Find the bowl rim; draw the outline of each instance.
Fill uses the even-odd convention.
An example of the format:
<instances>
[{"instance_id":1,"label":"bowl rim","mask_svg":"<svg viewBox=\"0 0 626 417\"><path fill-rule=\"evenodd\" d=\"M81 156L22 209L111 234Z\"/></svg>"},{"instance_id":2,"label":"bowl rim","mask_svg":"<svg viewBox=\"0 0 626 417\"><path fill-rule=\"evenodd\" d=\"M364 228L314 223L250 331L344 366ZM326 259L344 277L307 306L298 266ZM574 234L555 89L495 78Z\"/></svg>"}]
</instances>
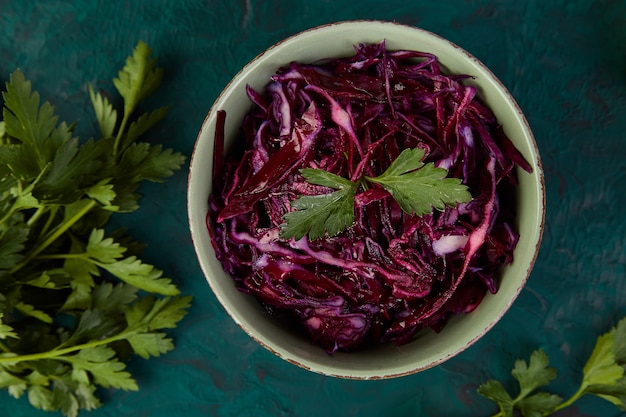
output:
<instances>
[{"instance_id":1,"label":"bowl rim","mask_svg":"<svg viewBox=\"0 0 626 417\"><path fill-rule=\"evenodd\" d=\"M389 379L413 374L439 365L467 349L486 334L508 311L526 284L537 259L544 233L546 209L546 194L544 172L538 147L530 125L516 100L500 80L485 64L463 48L451 41L433 32L414 26L393 21L361 19L332 22L312 27L291 35L273 44L246 63L228 82L220 92L210 107L195 141L189 164L187 194L187 212L192 242L205 279L224 310L243 331L257 343L278 357L301 368L323 375L347 379ZM339 371L316 366L303 358L283 351L269 340L265 340L254 331L243 324L241 318L236 311L229 307L213 283L203 262L198 243L199 234L194 219L193 200L194 167L198 157L199 142L212 116L218 109L217 107L236 81L260 60L265 56L275 51L283 45L295 42L311 33L362 24L389 25L426 36L452 47L486 74L490 81L504 96L516 115L519 123L524 132L534 161L530 161L534 171L533 175L537 178L538 197L537 228L531 242L535 245L531 257L526 265L524 277L519 280L518 286L508 301L493 319L480 331L474 334L473 338L463 345L436 360L422 366L404 367L399 371L387 372L383 369L378 371L354 373L347 370ZM204 233L208 234L206 227L207 217L203 217Z\"/></svg>"}]
</instances>

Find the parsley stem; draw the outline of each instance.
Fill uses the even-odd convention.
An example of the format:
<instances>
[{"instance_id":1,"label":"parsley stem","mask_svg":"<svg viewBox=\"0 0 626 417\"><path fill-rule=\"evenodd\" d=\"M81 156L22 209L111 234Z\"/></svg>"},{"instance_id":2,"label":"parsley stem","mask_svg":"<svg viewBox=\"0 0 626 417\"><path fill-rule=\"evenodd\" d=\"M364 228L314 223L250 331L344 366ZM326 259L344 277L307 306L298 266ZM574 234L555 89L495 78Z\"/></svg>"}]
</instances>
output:
<instances>
[{"instance_id":1,"label":"parsley stem","mask_svg":"<svg viewBox=\"0 0 626 417\"><path fill-rule=\"evenodd\" d=\"M31 216L27 222L27 225L30 227L44 214L47 208L45 205L43 205L38 207L35 213Z\"/></svg>"},{"instance_id":2,"label":"parsley stem","mask_svg":"<svg viewBox=\"0 0 626 417\"><path fill-rule=\"evenodd\" d=\"M1 220L0 218L0 225L5 223L18 211L17 206L18 208L18 200L16 200L6 214Z\"/></svg>"},{"instance_id":3,"label":"parsley stem","mask_svg":"<svg viewBox=\"0 0 626 417\"><path fill-rule=\"evenodd\" d=\"M57 358L64 355L88 348L106 345L113 342L126 339L133 332L127 329L116 335L104 339L96 340L86 343L56 350L56 349L44 352L15 356L0 357L0 364L7 363L13 364L28 361L35 361L44 359Z\"/></svg>"},{"instance_id":4,"label":"parsley stem","mask_svg":"<svg viewBox=\"0 0 626 417\"><path fill-rule=\"evenodd\" d=\"M556 412L562 409L566 408L570 406L581 397L586 393L587 385L585 384L581 384L579 388L568 400L563 402L558 405L552 410L550 414L555 413ZM549 415L549 414L545 414L545 415Z\"/></svg>"},{"instance_id":5,"label":"parsley stem","mask_svg":"<svg viewBox=\"0 0 626 417\"><path fill-rule=\"evenodd\" d=\"M121 137L126 126L127 122L127 116L125 113L121 123L120 128L116 136L115 141L113 147L113 157L116 158L118 153L119 144L121 140Z\"/></svg>"},{"instance_id":6,"label":"parsley stem","mask_svg":"<svg viewBox=\"0 0 626 417\"><path fill-rule=\"evenodd\" d=\"M126 129L130 116L134 110L133 108L127 109L125 105L125 109L123 117L113 145L113 157L116 158L118 154L119 149L122 136Z\"/></svg>"},{"instance_id":7,"label":"parsley stem","mask_svg":"<svg viewBox=\"0 0 626 417\"><path fill-rule=\"evenodd\" d=\"M55 205L50 207L50 212L48 218L42 228L40 232L39 237L40 239L44 237L50 228L56 216L56 214L58 210L58 206Z\"/></svg>"},{"instance_id":8,"label":"parsley stem","mask_svg":"<svg viewBox=\"0 0 626 417\"><path fill-rule=\"evenodd\" d=\"M0 225L1 225L7 222L13 214L14 214L15 210L14 211L12 207L2 219L0 219Z\"/></svg>"},{"instance_id":9,"label":"parsley stem","mask_svg":"<svg viewBox=\"0 0 626 417\"><path fill-rule=\"evenodd\" d=\"M73 253L69 254L52 254L40 255L35 258L36 259L41 260L46 259L44 260L61 259L78 259L85 258L86 253Z\"/></svg>"},{"instance_id":10,"label":"parsley stem","mask_svg":"<svg viewBox=\"0 0 626 417\"><path fill-rule=\"evenodd\" d=\"M11 352L9 348L2 342L0 340L0 350L1 350L7 353Z\"/></svg>"},{"instance_id":11,"label":"parsley stem","mask_svg":"<svg viewBox=\"0 0 626 417\"><path fill-rule=\"evenodd\" d=\"M87 204L75 213L73 216L63 223L50 235L32 251L25 256L23 260L13 267L9 272L12 274L16 272L29 263L34 258L38 255L63 234L94 207L96 206L96 200L90 200Z\"/></svg>"}]
</instances>

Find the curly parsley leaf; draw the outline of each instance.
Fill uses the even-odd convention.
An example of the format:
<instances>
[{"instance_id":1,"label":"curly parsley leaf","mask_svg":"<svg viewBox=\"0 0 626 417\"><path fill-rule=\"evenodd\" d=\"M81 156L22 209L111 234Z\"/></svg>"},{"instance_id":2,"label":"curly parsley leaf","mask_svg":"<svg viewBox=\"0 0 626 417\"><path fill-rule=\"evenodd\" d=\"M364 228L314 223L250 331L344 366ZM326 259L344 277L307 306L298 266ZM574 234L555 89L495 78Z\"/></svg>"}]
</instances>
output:
<instances>
[{"instance_id":1,"label":"curly parsley leaf","mask_svg":"<svg viewBox=\"0 0 626 417\"><path fill-rule=\"evenodd\" d=\"M309 196L301 196L290 204L296 210L285 214L280 234L281 238L288 239L292 238L299 239L308 234L310 239L317 239L322 237L326 234L333 236L344 230L354 222L354 198L358 184L326 171L317 169L306 168L301 170L301 173L307 181L313 184L338 189L334 193Z\"/></svg>"},{"instance_id":2,"label":"curly parsley leaf","mask_svg":"<svg viewBox=\"0 0 626 417\"><path fill-rule=\"evenodd\" d=\"M446 206L452 206L458 203L464 203L470 201L472 197L465 185L461 184L461 180L457 178L446 178L447 170L435 167L433 162L425 164L421 161L424 156L424 150L419 148L404 149L383 174L376 177L366 177L368 181L379 184L390 193L404 212L421 216L432 212L433 207L438 210L444 210Z\"/></svg>"}]
</instances>

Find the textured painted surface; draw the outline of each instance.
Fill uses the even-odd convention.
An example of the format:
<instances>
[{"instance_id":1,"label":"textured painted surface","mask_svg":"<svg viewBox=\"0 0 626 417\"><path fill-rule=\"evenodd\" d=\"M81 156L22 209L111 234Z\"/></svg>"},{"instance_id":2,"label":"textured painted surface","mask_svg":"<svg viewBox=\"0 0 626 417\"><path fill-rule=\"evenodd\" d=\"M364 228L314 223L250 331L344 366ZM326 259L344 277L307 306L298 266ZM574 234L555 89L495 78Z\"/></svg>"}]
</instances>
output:
<instances>
[{"instance_id":1,"label":"textured painted surface","mask_svg":"<svg viewBox=\"0 0 626 417\"><path fill-rule=\"evenodd\" d=\"M141 387L139 393L101 392L107 405L86 415L96 417L153 416L279 416L376 416L413 417L488 416L496 409L475 393L476 387L489 377L506 378L516 357L527 357L536 346L545 349L561 372L552 389L563 396L574 391L582 364L590 352L595 336L626 314L626 134L626 1L538 0L387 0L383 2L342 0L236 0L64 1L0 0L0 81L5 81L16 67L21 67L43 96L51 100L64 120L80 119L78 134L88 136L95 127L86 92L89 81L110 90L110 81L137 40L144 39L153 47L167 73L166 82L154 100L174 107L156 135L168 146L190 155L200 123L220 90L242 65L267 47L285 37L312 26L333 21L360 18L394 20L436 32L462 46L487 64L510 90L525 111L541 151L546 175L548 206L544 242L530 281L513 307L487 336L457 357L436 368L401 379L382 381L344 381L313 374L281 361L249 339L227 316L207 286L196 261L187 226L185 200L186 172L180 172L164 186L144 187L143 208L123 220L135 237L150 243L145 257L173 276L183 291L196 297L191 313L173 334L178 348L166 356L148 361L134 359L130 366ZM616 416L623 415L599 399L587 398L560 416ZM24 417L49 415L32 410L25 399L15 400L0 392L0 416Z\"/></svg>"}]
</instances>

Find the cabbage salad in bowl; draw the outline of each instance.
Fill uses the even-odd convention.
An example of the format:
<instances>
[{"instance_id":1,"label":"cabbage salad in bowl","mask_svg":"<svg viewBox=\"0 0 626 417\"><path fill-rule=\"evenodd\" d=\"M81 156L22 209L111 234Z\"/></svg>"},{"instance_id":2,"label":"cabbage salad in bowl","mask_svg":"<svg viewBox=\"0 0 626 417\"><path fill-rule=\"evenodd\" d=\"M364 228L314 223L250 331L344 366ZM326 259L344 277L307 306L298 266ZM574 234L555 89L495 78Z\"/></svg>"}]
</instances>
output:
<instances>
[{"instance_id":1,"label":"cabbage salad in bowl","mask_svg":"<svg viewBox=\"0 0 626 417\"><path fill-rule=\"evenodd\" d=\"M445 74L435 54L404 49L388 50L384 42L356 44L352 57L324 59L311 64L294 62L277 69L263 91L245 89L252 105L241 126L241 142L226 154L224 140L225 111L218 111L213 159L213 183L207 223L216 257L239 290L255 297L269 314L287 322L327 352L360 350L390 342L400 345L412 341L422 329L442 330L451 317L471 313L488 293L497 293L501 266L511 263L519 235L515 225L516 166L531 173L532 167L507 136L492 111L476 97L476 87L463 83L471 74Z\"/></svg>"}]
</instances>

